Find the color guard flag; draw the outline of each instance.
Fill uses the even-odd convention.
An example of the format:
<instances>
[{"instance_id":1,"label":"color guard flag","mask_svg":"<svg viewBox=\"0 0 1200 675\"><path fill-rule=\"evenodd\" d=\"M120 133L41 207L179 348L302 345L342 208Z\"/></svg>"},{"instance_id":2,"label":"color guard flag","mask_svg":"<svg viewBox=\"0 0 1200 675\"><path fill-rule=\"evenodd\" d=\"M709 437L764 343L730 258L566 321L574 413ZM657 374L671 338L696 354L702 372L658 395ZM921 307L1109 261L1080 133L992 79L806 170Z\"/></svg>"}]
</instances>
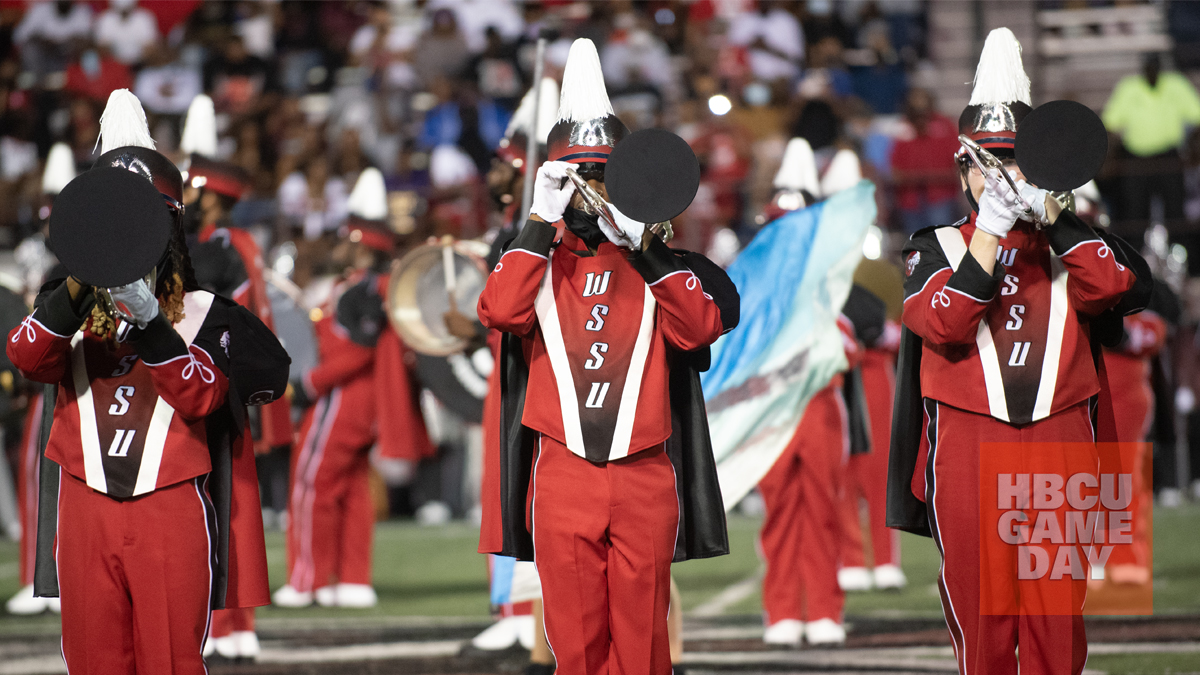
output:
<instances>
[{"instance_id":1,"label":"color guard flag","mask_svg":"<svg viewBox=\"0 0 1200 675\"><path fill-rule=\"evenodd\" d=\"M724 505L731 509L763 478L786 447L795 432L808 401L839 372L848 368L836 319L849 294L853 273L860 261L866 232L876 218L875 185L864 180L820 203L784 215L764 227L727 270L741 296L741 320L737 329L721 337L712 347L712 367L701 375Z\"/></svg>"}]
</instances>

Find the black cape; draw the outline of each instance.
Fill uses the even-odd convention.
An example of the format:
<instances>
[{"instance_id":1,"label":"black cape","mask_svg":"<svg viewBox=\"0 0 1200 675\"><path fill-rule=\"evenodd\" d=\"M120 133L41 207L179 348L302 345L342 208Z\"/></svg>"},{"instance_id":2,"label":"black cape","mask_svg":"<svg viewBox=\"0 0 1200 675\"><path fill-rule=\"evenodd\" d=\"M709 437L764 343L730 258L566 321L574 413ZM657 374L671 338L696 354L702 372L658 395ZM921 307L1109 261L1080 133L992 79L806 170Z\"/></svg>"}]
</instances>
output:
<instances>
[{"instance_id":1,"label":"black cape","mask_svg":"<svg viewBox=\"0 0 1200 675\"><path fill-rule=\"evenodd\" d=\"M674 562L720 556L729 552L725 514L714 460L699 373L709 368L710 350L705 348L691 352L668 351L670 405L672 417L672 434L666 443L666 451L674 467L680 514ZM524 361L521 337L506 333L502 335L500 360L501 410L500 454L502 549L494 553L524 560L534 560L532 535L526 527L526 507L538 433L521 424L528 379L528 365ZM735 287L723 270L699 254L673 250L699 278L705 292L712 296L721 311L722 324L726 332L737 325L739 313L739 298Z\"/></svg>"},{"instance_id":2,"label":"black cape","mask_svg":"<svg viewBox=\"0 0 1200 675\"><path fill-rule=\"evenodd\" d=\"M897 363L897 374L892 423L886 498L886 526L928 537L932 537L925 501L912 493L911 484L920 456L924 400L920 384L920 364L923 346L922 339L906 327L903 327ZM1107 381L1102 369L1101 346L1116 346L1123 334L1123 316L1141 311L1147 306L1154 286L1154 281L1148 264L1130 244L1110 233L1096 230L1097 235L1114 251L1117 261L1129 268L1136 277L1134 285L1115 306L1090 320L1091 349L1101 381L1101 399L1106 397ZM1096 409L1098 415L1111 415L1111 409L1099 404ZM913 238L932 233L936 226L918 231ZM1098 423L1098 428L1104 428L1106 424Z\"/></svg>"}]
</instances>

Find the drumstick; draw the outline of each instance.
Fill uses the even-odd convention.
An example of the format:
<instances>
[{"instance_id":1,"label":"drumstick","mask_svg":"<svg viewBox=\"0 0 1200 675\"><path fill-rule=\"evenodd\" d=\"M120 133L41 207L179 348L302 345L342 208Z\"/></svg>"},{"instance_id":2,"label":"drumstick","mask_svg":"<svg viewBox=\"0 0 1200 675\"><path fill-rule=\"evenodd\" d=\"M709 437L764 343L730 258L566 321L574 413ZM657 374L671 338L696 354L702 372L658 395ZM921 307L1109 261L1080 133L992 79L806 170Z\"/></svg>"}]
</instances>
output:
<instances>
[{"instance_id":1,"label":"drumstick","mask_svg":"<svg viewBox=\"0 0 1200 675\"><path fill-rule=\"evenodd\" d=\"M453 239L448 234L442 238L442 258L444 278L444 283L449 297L450 309L453 312L457 312L456 299L457 277L454 260Z\"/></svg>"}]
</instances>

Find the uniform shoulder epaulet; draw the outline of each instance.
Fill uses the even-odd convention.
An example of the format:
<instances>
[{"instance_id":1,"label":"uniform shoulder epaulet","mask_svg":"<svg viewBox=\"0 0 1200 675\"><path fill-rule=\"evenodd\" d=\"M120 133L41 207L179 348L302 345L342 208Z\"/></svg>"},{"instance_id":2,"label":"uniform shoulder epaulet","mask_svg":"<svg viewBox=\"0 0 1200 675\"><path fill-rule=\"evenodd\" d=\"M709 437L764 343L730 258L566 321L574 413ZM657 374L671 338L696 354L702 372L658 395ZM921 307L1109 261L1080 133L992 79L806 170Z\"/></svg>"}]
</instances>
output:
<instances>
[{"instance_id":1,"label":"uniform shoulder epaulet","mask_svg":"<svg viewBox=\"0 0 1200 675\"><path fill-rule=\"evenodd\" d=\"M936 230L946 227L960 228L964 225L968 223L969 218L965 217L949 225L937 225L929 226L919 229L910 236L910 240L915 240L919 238L923 238L933 236Z\"/></svg>"}]
</instances>

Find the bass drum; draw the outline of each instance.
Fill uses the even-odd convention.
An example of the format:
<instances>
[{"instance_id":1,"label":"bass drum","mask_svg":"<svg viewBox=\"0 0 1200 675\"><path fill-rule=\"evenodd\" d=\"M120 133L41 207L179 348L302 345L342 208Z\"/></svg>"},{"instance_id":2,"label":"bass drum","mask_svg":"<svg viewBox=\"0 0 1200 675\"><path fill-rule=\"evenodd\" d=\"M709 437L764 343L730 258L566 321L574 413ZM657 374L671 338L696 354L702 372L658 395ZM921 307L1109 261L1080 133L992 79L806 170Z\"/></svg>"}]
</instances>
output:
<instances>
[{"instance_id":1,"label":"bass drum","mask_svg":"<svg viewBox=\"0 0 1200 675\"><path fill-rule=\"evenodd\" d=\"M275 334L291 358L291 364L289 370L289 380L295 380L318 364L318 347L310 315L303 302L303 292L290 280L268 267L264 272L268 295L272 310Z\"/></svg>"},{"instance_id":2,"label":"bass drum","mask_svg":"<svg viewBox=\"0 0 1200 675\"><path fill-rule=\"evenodd\" d=\"M446 240L419 245L394 264L390 277L386 302L390 322L408 346L422 354L444 356L462 352L468 342L451 334L445 325L444 316L451 308L451 294L458 310L468 316L475 317L475 308L488 276L485 258L489 247L481 242L469 240Z\"/></svg>"},{"instance_id":3,"label":"bass drum","mask_svg":"<svg viewBox=\"0 0 1200 675\"><path fill-rule=\"evenodd\" d=\"M460 352L446 356L435 356L417 353L417 375L422 385L427 389L448 409L463 420L476 424L482 423L484 399L488 391L488 378L494 365L490 350L485 346L468 355Z\"/></svg>"}]
</instances>

